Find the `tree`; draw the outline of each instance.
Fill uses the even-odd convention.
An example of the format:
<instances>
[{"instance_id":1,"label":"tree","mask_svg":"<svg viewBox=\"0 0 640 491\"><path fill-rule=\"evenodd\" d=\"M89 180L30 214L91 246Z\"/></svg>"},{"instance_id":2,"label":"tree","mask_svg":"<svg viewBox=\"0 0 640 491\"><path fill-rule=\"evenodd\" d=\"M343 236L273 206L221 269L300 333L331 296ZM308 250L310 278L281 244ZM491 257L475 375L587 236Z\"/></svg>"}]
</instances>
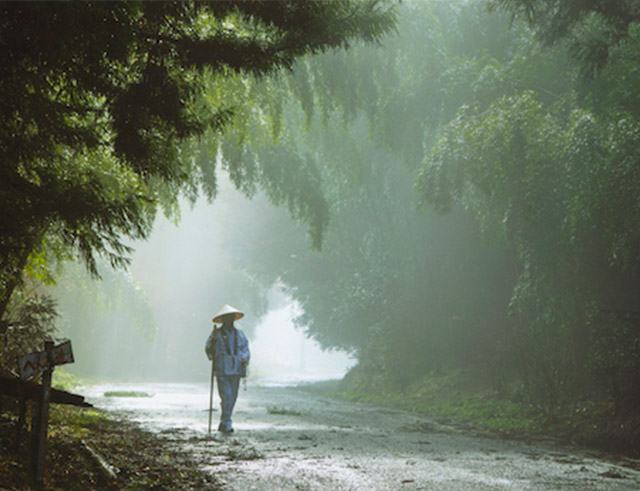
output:
<instances>
[{"instance_id":1,"label":"tree","mask_svg":"<svg viewBox=\"0 0 640 491\"><path fill-rule=\"evenodd\" d=\"M491 0L491 5L495 8L501 8L510 11L514 16L525 18L537 33L540 40L548 46L568 39L572 53L582 64L584 74L591 77L608 63L610 50L624 41L640 22L640 5L634 0Z\"/></svg>"},{"instance_id":2,"label":"tree","mask_svg":"<svg viewBox=\"0 0 640 491\"><path fill-rule=\"evenodd\" d=\"M323 163L320 180L332 211L323 252L310 255L290 247L290 235L277 244L272 253L261 249L260 264L251 266L268 280L283 280L306 311L301 323L325 346L354 350L360 362L387 376L417 377L438 365L447 368L474 368L476 373L492 373L522 387L518 391L551 411L561 402L601 393L608 386L621 397L632 395L640 363L640 337L634 329L635 297L640 286L640 258L637 248L640 233L639 168L640 98L631 88L638 83L637 56L640 34L633 21L621 42L609 44L607 61L590 80L580 75L583 65L558 37L554 45L538 43L533 31L517 18L510 28L507 15L486 12L484 2L439 2L405 4L399 11L399 34L377 51L369 47L318 57L296 67L288 82L305 115L308 132L301 136L291 129L305 126L305 119L284 106L289 122L279 143L288 147L281 155L311 155ZM531 2L549 21L567 5L611 5L606 2ZM428 216L420 216L412 207L411 175ZM571 25L579 31L598 12L577 14ZM252 147L259 160L260 148ZM614 389L622 381L626 389Z\"/></svg>"},{"instance_id":3,"label":"tree","mask_svg":"<svg viewBox=\"0 0 640 491\"><path fill-rule=\"evenodd\" d=\"M264 2L231 0L203 2L163 2L5 3L0 6L0 102L3 116L0 120L0 206L5 217L0 225L0 313L2 317L27 263L36 250L42 255L77 253L95 274L95 254L106 256L113 266L125 265L128 249L121 240L122 236L145 237L160 203L170 208L179 193L193 193L200 189L212 197L215 187L212 170L216 159L192 159L181 143L210 131L222 132L234 108L211 106L201 94L207 79L215 75L219 91L225 94L225 79L236 74L261 76L278 68L289 68L297 57L348 45L357 40L376 41L393 27L393 9L379 0L355 1L336 0Z\"/></svg>"}]
</instances>

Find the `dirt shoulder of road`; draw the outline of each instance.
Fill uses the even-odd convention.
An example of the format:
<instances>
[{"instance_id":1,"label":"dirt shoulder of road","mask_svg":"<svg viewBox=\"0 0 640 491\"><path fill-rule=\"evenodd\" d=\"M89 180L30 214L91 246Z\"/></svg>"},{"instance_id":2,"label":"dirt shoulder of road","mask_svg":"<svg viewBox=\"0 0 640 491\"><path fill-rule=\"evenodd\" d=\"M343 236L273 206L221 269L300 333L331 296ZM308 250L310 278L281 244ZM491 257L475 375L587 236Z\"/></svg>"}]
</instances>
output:
<instances>
[{"instance_id":1,"label":"dirt shoulder of road","mask_svg":"<svg viewBox=\"0 0 640 491\"><path fill-rule=\"evenodd\" d=\"M616 412L612 404L605 402L580 401L573 404L555 408L552 414L547 414L539 408L511 397L500 396L493 390L468 385L460 374L428 377L403 388L394 387L381 381L367 380L356 373L342 380L308 385L302 388L331 397L352 401L359 401L390 408L401 409L433 418L436 422L468 431L476 434L521 440L527 442L550 440L563 444L579 445L603 452L615 457L636 459L640 458L640 413L636 410L624 412Z\"/></svg>"},{"instance_id":2,"label":"dirt shoulder of road","mask_svg":"<svg viewBox=\"0 0 640 491\"><path fill-rule=\"evenodd\" d=\"M51 411L45 481L45 490L90 490L95 489L142 490L215 489L219 487L215 476L200 470L190 455L161 437L144 430L132 422L121 420L103 411L62 406L52 406ZM15 418L11 410L0 414L0 489L29 489L28 470L28 435L24 436L24 441L19 451L15 451ZM109 477L87 446L117 470L115 479Z\"/></svg>"}]
</instances>

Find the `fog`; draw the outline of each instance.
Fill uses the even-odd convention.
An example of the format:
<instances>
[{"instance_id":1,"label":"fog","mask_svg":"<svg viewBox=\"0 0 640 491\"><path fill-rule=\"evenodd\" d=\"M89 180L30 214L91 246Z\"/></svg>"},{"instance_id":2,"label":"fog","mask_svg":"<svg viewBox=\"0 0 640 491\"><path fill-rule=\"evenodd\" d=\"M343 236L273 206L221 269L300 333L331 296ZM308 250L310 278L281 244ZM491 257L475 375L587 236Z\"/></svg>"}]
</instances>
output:
<instances>
[{"instance_id":1,"label":"fog","mask_svg":"<svg viewBox=\"0 0 640 491\"><path fill-rule=\"evenodd\" d=\"M20 377L48 384L52 366L54 387L81 394L94 407L111 411L119 434L110 434L100 415L78 418L65 411L51 410L51 461L65 461L53 483L71 482L70 468L91 479L85 440L122 473L108 478L110 489L613 489L640 489L637 460L626 471L591 455L591 449L638 458L640 443L640 0L339 0L271 2L3 2L0 33L2 105L0 195L0 445L17 451L0 452L0 489L27 489L3 482L5 471L48 468L37 463L4 462L28 449L13 438L31 420L32 442L41 442L48 403L78 403L79 399L22 384ZM247 374L244 336L237 336L238 356L230 360L218 339L215 374L204 350L215 316L226 303L245 313L235 324L249 339L251 358ZM229 482L183 481L187 463ZM75 363L48 347L71 339ZM160 437L151 441L120 420L137 422ZM43 455L40 443L27 454ZM550 436L563 445L546 447ZM247 384L236 402L239 381ZM77 483L77 489L106 488Z\"/></svg>"},{"instance_id":2,"label":"fog","mask_svg":"<svg viewBox=\"0 0 640 491\"><path fill-rule=\"evenodd\" d=\"M261 283L249 273L241 258L255 248L253 231L274 215L280 220L291 221L286 211L271 206L261 194L251 199L238 192L224 175L220 179L218 194L214 202L201 199L194 203L182 201L179 218L174 219L158 216L149 240L128 243L134 250L128 272L114 272L104 264L101 270L102 280L89 280L84 271L75 271L81 278L81 282L62 281L56 292L65 321L59 334L73 338L77 363L70 370L97 380L207 381L210 365L202 348L213 326L211 319L223 304L228 303L244 311L246 316L236 324L249 336L253 356L249 380L268 384L341 378L354 363L352 356L338 351L323 351L318 343L304 335L304 325L296 325L295 320L303 314L302 308L286 293L287 286L279 282L272 285ZM79 315L78 293L88 288L96 290L106 307L95 315ZM117 296L104 285L116 284ZM306 240L304 228L298 227L302 240Z\"/></svg>"},{"instance_id":3,"label":"fog","mask_svg":"<svg viewBox=\"0 0 640 491\"><path fill-rule=\"evenodd\" d=\"M274 285L268 296L268 311L259 321L254 331L252 347L252 374L265 384L295 383L301 381L312 381L341 378L349 368L355 364L355 359L342 352L336 351L329 352L323 351L317 342L308 338L294 323L294 319L302 314L300 306L281 290L281 285Z\"/></svg>"}]
</instances>

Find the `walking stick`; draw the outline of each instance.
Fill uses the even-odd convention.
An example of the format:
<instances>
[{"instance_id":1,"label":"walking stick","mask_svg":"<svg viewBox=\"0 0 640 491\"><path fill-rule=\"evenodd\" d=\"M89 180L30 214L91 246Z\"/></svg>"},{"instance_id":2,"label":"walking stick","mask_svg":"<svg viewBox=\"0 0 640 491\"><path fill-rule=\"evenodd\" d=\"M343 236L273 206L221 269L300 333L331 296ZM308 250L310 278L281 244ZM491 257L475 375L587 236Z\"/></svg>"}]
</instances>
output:
<instances>
[{"instance_id":1,"label":"walking stick","mask_svg":"<svg viewBox=\"0 0 640 491\"><path fill-rule=\"evenodd\" d=\"M212 360L211 372L210 391L209 408L208 431L208 435L211 435L212 418L213 404L214 379L215 359L215 355Z\"/></svg>"}]
</instances>

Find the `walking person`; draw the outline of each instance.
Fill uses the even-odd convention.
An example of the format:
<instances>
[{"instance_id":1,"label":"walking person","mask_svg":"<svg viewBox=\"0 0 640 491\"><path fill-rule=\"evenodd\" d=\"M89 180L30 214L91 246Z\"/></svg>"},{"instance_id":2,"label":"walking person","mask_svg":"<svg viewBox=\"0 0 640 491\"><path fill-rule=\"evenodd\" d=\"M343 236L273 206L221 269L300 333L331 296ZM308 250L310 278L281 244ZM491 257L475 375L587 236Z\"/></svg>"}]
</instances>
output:
<instances>
[{"instance_id":1,"label":"walking person","mask_svg":"<svg viewBox=\"0 0 640 491\"><path fill-rule=\"evenodd\" d=\"M225 304L212 320L214 324L222 324L220 328L215 327L205 343L205 351L207 356L212 362L221 403L221 415L218 431L225 433L230 433L234 431L232 423L232 414L237 398L241 378L246 377L250 356L249 343L247 338L243 332L235 327L234 322L245 315L237 309Z\"/></svg>"}]
</instances>

